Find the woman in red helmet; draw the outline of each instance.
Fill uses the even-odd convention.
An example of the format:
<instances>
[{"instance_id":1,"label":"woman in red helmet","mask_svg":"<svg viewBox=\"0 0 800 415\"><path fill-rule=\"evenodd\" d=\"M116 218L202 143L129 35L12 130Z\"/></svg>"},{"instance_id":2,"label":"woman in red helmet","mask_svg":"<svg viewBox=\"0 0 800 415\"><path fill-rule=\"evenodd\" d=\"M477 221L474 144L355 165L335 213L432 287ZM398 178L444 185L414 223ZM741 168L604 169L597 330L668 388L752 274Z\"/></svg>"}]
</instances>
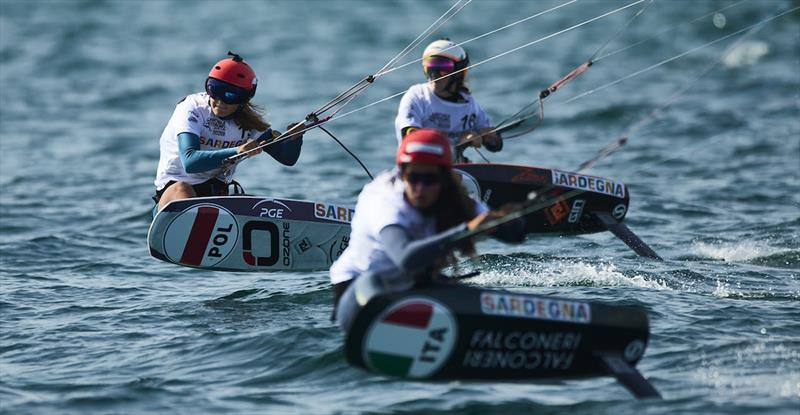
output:
<instances>
[{"instance_id":1,"label":"woman in red helmet","mask_svg":"<svg viewBox=\"0 0 800 415\"><path fill-rule=\"evenodd\" d=\"M189 95L179 102L160 138L160 159L155 182L157 206L159 210L171 201L199 196L213 196L226 195L228 186L232 181L233 170L224 171L222 161L233 155L254 149L264 141L277 137L280 133L271 129L269 124L263 119L255 105L250 102L256 91L257 81L255 72L239 55L228 52L231 57L220 61L213 66L206 80L204 92ZM302 133L297 136L268 147L264 150L283 165L295 165L300 153L302 144Z\"/></svg>"},{"instance_id":2,"label":"woman in red helmet","mask_svg":"<svg viewBox=\"0 0 800 415\"><path fill-rule=\"evenodd\" d=\"M492 152L500 151L503 145L502 138L496 133L492 131L490 118L472 96L465 84L465 79L469 62L468 54L464 49L447 39L433 41L423 52L423 70L428 82L411 86L401 99L395 122L396 137L399 143L406 134L418 128L434 128L447 134L455 150L453 154L456 162L467 162L462 153L467 146L483 147ZM456 147L457 143L465 143Z\"/></svg>"},{"instance_id":3,"label":"woman in red helmet","mask_svg":"<svg viewBox=\"0 0 800 415\"><path fill-rule=\"evenodd\" d=\"M348 330L358 310L374 295L389 292L407 290L437 274L440 268L453 262L455 250L470 256L475 251L472 242L455 245L447 240L453 235L466 229L473 229L485 221L501 215L500 211L490 212L485 204L471 198L455 180L451 171L452 157L449 139L442 133L432 129L418 129L405 136L397 152L397 169L381 174L364 187L358 199L351 227L349 246L330 269L331 281L334 286L337 321L344 330ZM524 236L522 223L518 221L501 226L492 236L508 242L520 242Z\"/></svg>"}]
</instances>

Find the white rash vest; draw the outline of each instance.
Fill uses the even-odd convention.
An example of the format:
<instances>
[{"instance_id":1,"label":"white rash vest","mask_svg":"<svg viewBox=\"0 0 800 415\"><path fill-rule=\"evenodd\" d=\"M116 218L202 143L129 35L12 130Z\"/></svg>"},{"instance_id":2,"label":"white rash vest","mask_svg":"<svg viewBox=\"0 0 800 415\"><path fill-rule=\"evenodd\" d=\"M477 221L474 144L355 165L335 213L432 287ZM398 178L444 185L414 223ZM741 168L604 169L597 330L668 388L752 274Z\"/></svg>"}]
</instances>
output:
<instances>
[{"instance_id":1,"label":"white rash vest","mask_svg":"<svg viewBox=\"0 0 800 415\"><path fill-rule=\"evenodd\" d=\"M235 148L243 144L249 139L254 139L260 136L264 131L244 131L231 119L223 119L213 114L212 110L208 102L209 98L206 92L188 95L184 100L178 103L171 117L160 138L160 157L155 185L158 190L162 189L169 181L181 181L194 185L215 178L227 183L231 181L233 169L228 176L223 175L222 168L196 173L187 173L181 161L177 135L186 132L196 134L200 139L201 150L209 150Z\"/></svg>"},{"instance_id":2,"label":"white rash vest","mask_svg":"<svg viewBox=\"0 0 800 415\"><path fill-rule=\"evenodd\" d=\"M460 93L466 102L455 103L440 98L434 94L428 82L411 86L402 98L400 103L395 121L395 128L398 145L402 140L402 130L407 127L424 128L432 128L446 133L453 146L458 142L462 134L473 130L492 127L490 118L471 95L464 92ZM453 151L454 157L457 152Z\"/></svg>"},{"instance_id":3,"label":"white rash vest","mask_svg":"<svg viewBox=\"0 0 800 415\"><path fill-rule=\"evenodd\" d=\"M397 272L398 268L387 254L380 240L380 231L389 225L399 225L407 232L410 240L417 240L437 234L435 219L423 215L404 199L404 182L400 179L398 168L381 174L373 181L365 186L359 196L352 221L349 246L330 268L331 283L336 284L353 279L367 272L378 274ZM475 200L477 214L485 213L490 209L483 203Z\"/></svg>"}]
</instances>

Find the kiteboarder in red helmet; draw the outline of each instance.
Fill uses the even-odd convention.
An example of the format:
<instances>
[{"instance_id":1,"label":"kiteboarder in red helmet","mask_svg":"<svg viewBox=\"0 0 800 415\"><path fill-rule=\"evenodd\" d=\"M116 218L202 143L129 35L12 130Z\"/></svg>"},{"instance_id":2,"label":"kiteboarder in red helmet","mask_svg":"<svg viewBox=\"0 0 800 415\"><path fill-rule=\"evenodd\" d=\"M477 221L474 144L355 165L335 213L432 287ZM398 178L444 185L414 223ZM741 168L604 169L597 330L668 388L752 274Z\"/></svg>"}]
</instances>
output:
<instances>
[{"instance_id":1,"label":"kiteboarder in red helmet","mask_svg":"<svg viewBox=\"0 0 800 415\"><path fill-rule=\"evenodd\" d=\"M447 134L454 149L454 158L456 162L469 162L462 154L468 146L483 147L492 152L500 151L503 145L502 138L492 128L490 118L471 94L465 82L469 64L469 56L463 48L448 39L439 39L427 46L422 55L423 71L428 81L411 86L401 99L395 122L396 137L399 144L405 135L418 128L433 128Z\"/></svg>"},{"instance_id":2,"label":"kiteboarder in red helmet","mask_svg":"<svg viewBox=\"0 0 800 415\"><path fill-rule=\"evenodd\" d=\"M255 71L237 54L228 51L229 58L220 60L211 69L205 82L205 91L187 96L178 103L160 138L160 158L155 183L156 189L154 214L170 201L200 196L214 196L227 195L229 184L234 183L232 176L235 168L223 168L224 159L246 151L254 155L261 150L253 150L266 140L271 140L280 135L264 120L259 108L251 102L256 91L258 82ZM302 145L302 133L266 148L265 152L284 165L293 166L299 157ZM291 129L295 124L291 124L286 128Z\"/></svg>"},{"instance_id":3,"label":"kiteboarder in red helmet","mask_svg":"<svg viewBox=\"0 0 800 415\"><path fill-rule=\"evenodd\" d=\"M473 229L483 222L502 215L505 211L490 211L484 203L470 197L453 176L451 147L448 138L441 132L431 129L417 129L406 136L397 150L397 168L381 174L364 187L358 198L351 226L349 245L330 269L331 281L334 286L337 321L344 330L348 330L357 312L369 299L378 294L407 290L421 284L430 283L441 267L454 263L456 251L470 256L475 253L472 241L452 243L447 239L466 229ZM521 220L502 225L492 236L508 242L520 242L524 236Z\"/></svg>"}]
</instances>

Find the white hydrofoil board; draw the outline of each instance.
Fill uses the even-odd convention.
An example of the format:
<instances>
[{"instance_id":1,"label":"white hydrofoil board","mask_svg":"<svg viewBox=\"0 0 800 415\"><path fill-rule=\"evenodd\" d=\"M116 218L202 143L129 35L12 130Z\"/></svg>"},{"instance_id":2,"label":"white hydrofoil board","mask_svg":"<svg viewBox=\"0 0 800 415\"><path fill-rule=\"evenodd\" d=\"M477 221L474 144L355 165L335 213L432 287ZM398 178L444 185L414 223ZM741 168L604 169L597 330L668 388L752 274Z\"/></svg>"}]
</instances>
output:
<instances>
[{"instance_id":1,"label":"white hydrofoil board","mask_svg":"<svg viewBox=\"0 0 800 415\"><path fill-rule=\"evenodd\" d=\"M184 266L214 270L237 271L299 271L328 269L349 244L350 224L354 211L353 207L328 203L286 199L278 199L247 196L224 196L195 198L174 201L165 206L154 218L148 233L148 242L151 255L161 260Z\"/></svg>"}]
</instances>

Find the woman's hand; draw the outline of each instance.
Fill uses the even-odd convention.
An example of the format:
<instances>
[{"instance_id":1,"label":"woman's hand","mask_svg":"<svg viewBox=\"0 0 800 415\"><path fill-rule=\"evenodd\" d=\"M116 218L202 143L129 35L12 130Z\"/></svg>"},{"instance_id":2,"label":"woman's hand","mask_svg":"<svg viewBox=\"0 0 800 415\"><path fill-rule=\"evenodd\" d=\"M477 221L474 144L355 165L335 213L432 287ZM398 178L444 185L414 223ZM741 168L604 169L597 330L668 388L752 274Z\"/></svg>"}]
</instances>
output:
<instances>
[{"instance_id":1,"label":"woman's hand","mask_svg":"<svg viewBox=\"0 0 800 415\"><path fill-rule=\"evenodd\" d=\"M479 226L484 223L504 216L504 213L497 211L489 211L489 212L481 214L477 216L468 222L467 221L467 226L468 230L474 230Z\"/></svg>"},{"instance_id":2,"label":"woman's hand","mask_svg":"<svg viewBox=\"0 0 800 415\"><path fill-rule=\"evenodd\" d=\"M473 230L485 222L504 217L505 216L522 208L522 203L507 203L498 209L494 210L478 215L467 223L468 230Z\"/></svg>"},{"instance_id":3,"label":"woman's hand","mask_svg":"<svg viewBox=\"0 0 800 415\"><path fill-rule=\"evenodd\" d=\"M467 143L471 146L476 148L480 148L483 144L488 143L493 144L499 140L499 138L497 134L493 128L486 128L475 131L468 132L462 136L462 142Z\"/></svg>"},{"instance_id":4,"label":"woman's hand","mask_svg":"<svg viewBox=\"0 0 800 415\"><path fill-rule=\"evenodd\" d=\"M243 144L237 148L237 154L243 153L254 150L248 154L252 156L256 155L262 152L262 149L252 150L258 147L261 143L258 141L252 139L247 141Z\"/></svg>"},{"instance_id":5,"label":"woman's hand","mask_svg":"<svg viewBox=\"0 0 800 415\"><path fill-rule=\"evenodd\" d=\"M466 143L468 145L472 147L479 148L482 146L483 141L483 137L479 131L470 131L462 135L462 143Z\"/></svg>"},{"instance_id":6,"label":"woman's hand","mask_svg":"<svg viewBox=\"0 0 800 415\"><path fill-rule=\"evenodd\" d=\"M487 144L495 144L500 139L494 128L486 128L479 130L479 132L482 138L482 143Z\"/></svg>"}]
</instances>

